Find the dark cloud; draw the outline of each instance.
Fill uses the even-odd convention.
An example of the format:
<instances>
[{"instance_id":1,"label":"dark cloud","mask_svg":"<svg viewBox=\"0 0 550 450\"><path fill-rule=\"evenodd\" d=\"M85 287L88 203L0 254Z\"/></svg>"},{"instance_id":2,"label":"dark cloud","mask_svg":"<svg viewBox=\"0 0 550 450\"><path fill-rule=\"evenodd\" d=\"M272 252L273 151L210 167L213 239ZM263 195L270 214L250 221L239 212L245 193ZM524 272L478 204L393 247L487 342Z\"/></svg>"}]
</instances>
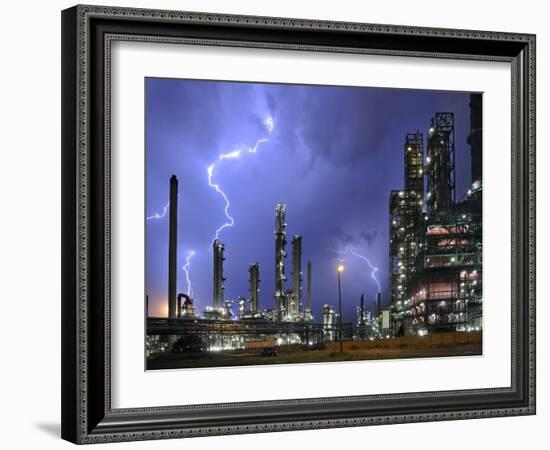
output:
<instances>
[{"instance_id":1,"label":"dark cloud","mask_svg":"<svg viewBox=\"0 0 550 450\"><path fill-rule=\"evenodd\" d=\"M268 107L269 112L274 116L277 112L277 102L275 97L272 93L268 92L265 95L266 100Z\"/></svg>"},{"instance_id":2,"label":"dark cloud","mask_svg":"<svg viewBox=\"0 0 550 450\"><path fill-rule=\"evenodd\" d=\"M226 246L226 295L231 299L247 294L248 264L254 260L260 262L262 283L261 307L272 307L274 284L274 208L277 203L287 203L288 243L287 274L291 271L291 235L303 235L303 261L311 260L314 268L314 308L318 316L323 303L333 303L335 292L335 266L346 246L352 245L383 271L388 264L388 196L391 189L400 189L403 183L403 141L405 133L419 129L424 131L435 111L453 111L457 113L456 151L457 171L466 166L468 150L464 143L468 132L468 95L461 94L400 90L214 82L182 80L149 80L147 84L146 205L148 216L161 211L167 200L169 175L176 174L179 180L179 206L178 249L181 266L190 250L196 251L190 266L196 305L201 312L212 301L212 262L209 247L215 230L226 221L223 198L208 185L206 167L224 153L244 145L252 146L259 139L267 136L264 120L272 114L276 128L254 155L245 153L239 158L218 162L213 179L227 195L235 225L223 231L221 237ZM152 304L160 305L166 299L167 253L167 218L147 223L147 292ZM362 291L368 296L375 296L375 287L363 261L347 256L345 293L355 300ZM186 290L183 271L179 271L178 290ZM381 276L383 298L387 296L387 276ZM344 306L348 314L354 314L355 302Z\"/></svg>"},{"instance_id":3,"label":"dark cloud","mask_svg":"<svg viewBox=\"0 0 550 450\"><path fill-rule=\"evenodd\" d=\"M371 247L373 244L378 235L378 233L375 229L371 231L362 231L360 235L363 240L364 240L368 247Z\"/></svg>"}]
</instances>

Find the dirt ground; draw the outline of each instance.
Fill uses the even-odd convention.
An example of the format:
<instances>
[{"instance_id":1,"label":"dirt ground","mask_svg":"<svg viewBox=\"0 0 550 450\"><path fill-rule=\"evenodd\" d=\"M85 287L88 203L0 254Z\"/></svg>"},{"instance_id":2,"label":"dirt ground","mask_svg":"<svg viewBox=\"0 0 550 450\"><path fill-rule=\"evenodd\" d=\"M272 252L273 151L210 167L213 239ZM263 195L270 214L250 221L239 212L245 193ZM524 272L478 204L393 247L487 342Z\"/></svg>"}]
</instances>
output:
<instances>
[{"instance_id":1,"label":"dirt ground","mask_svg":"<svg viewBox=\"0 0 550 450\"><path fill-rule=\"evenodd\" d=\"M348 348L343 352L330 348L308 351L302 350L289 352L285 352L284 348L277 349L277 356L260 356L256 353L249 353L241 351L207 352L196 354L161 353L150 357L147 362L147 370L181 368L222 367L233 366L299 363L313 363L389 359L423 358L431 357L465 356L482 355L481 343L465 343L447 346L425 347L367 348Z\"/></svg>"}]
</instances>

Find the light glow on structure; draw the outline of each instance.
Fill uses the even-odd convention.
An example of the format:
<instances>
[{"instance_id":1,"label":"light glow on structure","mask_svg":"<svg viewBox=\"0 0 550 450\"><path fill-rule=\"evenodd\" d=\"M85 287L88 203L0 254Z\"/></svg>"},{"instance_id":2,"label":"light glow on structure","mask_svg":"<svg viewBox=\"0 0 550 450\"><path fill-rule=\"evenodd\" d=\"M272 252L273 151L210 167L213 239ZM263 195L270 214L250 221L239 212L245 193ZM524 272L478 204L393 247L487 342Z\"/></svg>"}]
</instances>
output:
<instances>
[{"instance_id":1,"label":"light glow on structure","mask_svg":"<svg viewBox=\"0 0 550 450\"><path fill-rule=\"evenodd\" d=\"M193 291L191 279L190 277L191 259L195 254L195 252L194 251L190 251L186 257L186 262L182 269L184 271L186 279L187 291L187 295L191 298L193 298Z\"/></svg>"},{"instance_id":2,"label":"light glow on structure","mask_svg":"<svg viewBox=\"0 0 550 450\"><path fill-rule=\"evenodd\" d=\"M221 188L219 184L213 182L214 171L217 169L219 162L227 160L240 158L243 154L253 154L257 152L260 145L269 141L269 137L264 137L257 140L254 146L243 146L225 153L221 153L218 157L218 159L207 167L208 185L216 191L223 199L225 204L224 209L224 214L227 221L218 227L212 240L213 242L220 237L220 233L226 228L234 226L235 222L234 218L229 214L230 202L228 196ZM274 122L272 117L268 116L263 122L269 136L273 132L274 126Z\"/></svg>"},{"instance_id":3,"label":"light glow on structure","mask_svg":"<svg viewBox=\"0 0 550 450\"><path fill-rule=\"evenodd\" d=\"M170 204L169 200L164 207L162 211L162 213L155 213L152 215L151 216L147 216L146 219L148 221L161 219L167 214Z\"/></svg>"},{"instance_id":4,"label":"light glow on structure","mask_svg":"<svg viewBox=\"0 0 550 450\"><path fill-rule=\"evenodd\" d=\"M377 271L379 270L378 267L373 266L370 261L366 256L359 253L351 246L347 246L344 251L344 253L349 253L358 258L366 262L369 267L371 271L370 275L377 287L377 292L381 292L381 286L379 281L376 275Z\"/></svg>"}]
</instances>

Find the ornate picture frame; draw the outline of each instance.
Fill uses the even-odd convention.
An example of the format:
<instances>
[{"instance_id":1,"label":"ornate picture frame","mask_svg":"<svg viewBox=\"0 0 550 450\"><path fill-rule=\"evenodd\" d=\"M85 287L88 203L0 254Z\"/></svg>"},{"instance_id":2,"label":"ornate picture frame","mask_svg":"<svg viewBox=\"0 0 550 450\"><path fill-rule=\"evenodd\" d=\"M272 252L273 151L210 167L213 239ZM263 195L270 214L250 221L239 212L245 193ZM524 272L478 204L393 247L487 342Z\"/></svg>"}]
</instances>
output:
<instances>
[{"instance_id":1,"label":"ornate picture frame","mask_svg":"<svg viewBox=\"0 0 550 450\"><path fill-rule=\"evenodd\" d=\"M535 414L535 36L530 34L442 29L340 22L90 6L78 6L62 11L62 438L78 444L338 427ZM111 180L111 45L117 41L129 41L206 46L233 47L357 54L505 62L511 66L512 236L511 385L506 387L408 393L304 398L113 409L111 399L111 332L111 240L110 227L111 205L110 188Z\"/></svg>"}]
</instances>

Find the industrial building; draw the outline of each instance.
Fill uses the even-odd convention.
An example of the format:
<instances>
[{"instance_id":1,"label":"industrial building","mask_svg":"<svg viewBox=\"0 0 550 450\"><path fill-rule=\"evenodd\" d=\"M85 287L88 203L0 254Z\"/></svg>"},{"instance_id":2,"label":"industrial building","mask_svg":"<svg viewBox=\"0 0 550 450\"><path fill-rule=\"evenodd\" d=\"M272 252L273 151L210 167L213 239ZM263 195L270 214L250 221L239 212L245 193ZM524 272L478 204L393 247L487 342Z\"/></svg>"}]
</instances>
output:
<instances>
[{"instance_id":1,"label":"industrial building","mask_svg":"<svg viewBox=\"0 0 550 450\"><path fill-rule=\"evenodd\" d=\"M430 333L448 331L479 331L482 326L482 214L481 143L481 95L472 93L470 101L471 117L469 143L471 154L471 183L467 191L457 202L455 184L455 132L454 113L438 111L432 119L427 133L425 158L423 133L418 132L406 135L404 145L404 189L390 192L389 205L389 238L390 329L393 335L424 335ZM427 191L423 186L427 178Z\"/></svg>"},{"instance_id":2,"label":"industrial building","mask_svg":"<svg viewBox=\"0 0 550 450\"><path fill-rule=\"evenodd\" d=\"M179 348L211 351L260 348L264 346L297 344L308 346L334 341L355 340L369 340L445 332L479 331L482 327L482 183L481 95L473 94L470 99L471 117L469 138L471 167L469 188L457 200L455 178L455 118L453 112L436 112L424 133L418 131L406 134L403 147L403 188L390 191L389 199L389 252L388 256L389 290L389 306L382 307L382 292L377 292L370 311L365 307L365 295L360 295L355 325L342 321L340 295L338 310L328 303L324 304L316 322L313 310L313 263L307 260L305 300L303 295L302 248L304 240L300 234L292 234L290 280L286 277L287 245L286 204L277 204L275 208L273 273L275 278L274 292L267 295L261 291L261 273L265 276L266 270L257 261L248 264L248 296L241 295L235 299L237 314L233 312L234 301L225 297L224 264L226 260L226 246L217 238L212 243L212 301L201 314L195 309L191 295L176 292L178 180L174 175L170 179L169 246L168 263L168 318L149 317L147 321L148 353L159 347L163 351L179 342Z\"/></svg>"},{"instance_id":3,"label":"industrial building","mask_svg":"<svg viewBox=\"0 0 550 450\"><path fill-rule=\"evenodd\" d=\"M170 198L168 295L169 311L168 318L147 318L148 346L166 350L165 341L157 337L164 336L170 345L175 345L175 338L190 339L191 344L184 344L183 347L212 351L241 349L266 345L274 342L278 345L298 344L312 345L337 339L352 339L352 323L339 323L339 317L329 305L325 305L322 323L315 323L312 305L312 288L313 266L311 261L307 262L306 306L302 302L302 284L303 280L302 263L302 236L294 235L292 239L292 251L291 286L287 288L286 267L286 231L287 225L285 221L286 205L278 204L275 209L275 256L274 261L275 287L273 308L261 309L260 266L256 261L248 266L248 298L241 296L236 299L238 315L233 314L233 300L225 297L225 285L224 268L226 247L218 238L212 242L212 302L200 315L193 305L193 300L187 293L176 294L178 179L173 175L170 180Z\"/></svg>"}]
</instances>

